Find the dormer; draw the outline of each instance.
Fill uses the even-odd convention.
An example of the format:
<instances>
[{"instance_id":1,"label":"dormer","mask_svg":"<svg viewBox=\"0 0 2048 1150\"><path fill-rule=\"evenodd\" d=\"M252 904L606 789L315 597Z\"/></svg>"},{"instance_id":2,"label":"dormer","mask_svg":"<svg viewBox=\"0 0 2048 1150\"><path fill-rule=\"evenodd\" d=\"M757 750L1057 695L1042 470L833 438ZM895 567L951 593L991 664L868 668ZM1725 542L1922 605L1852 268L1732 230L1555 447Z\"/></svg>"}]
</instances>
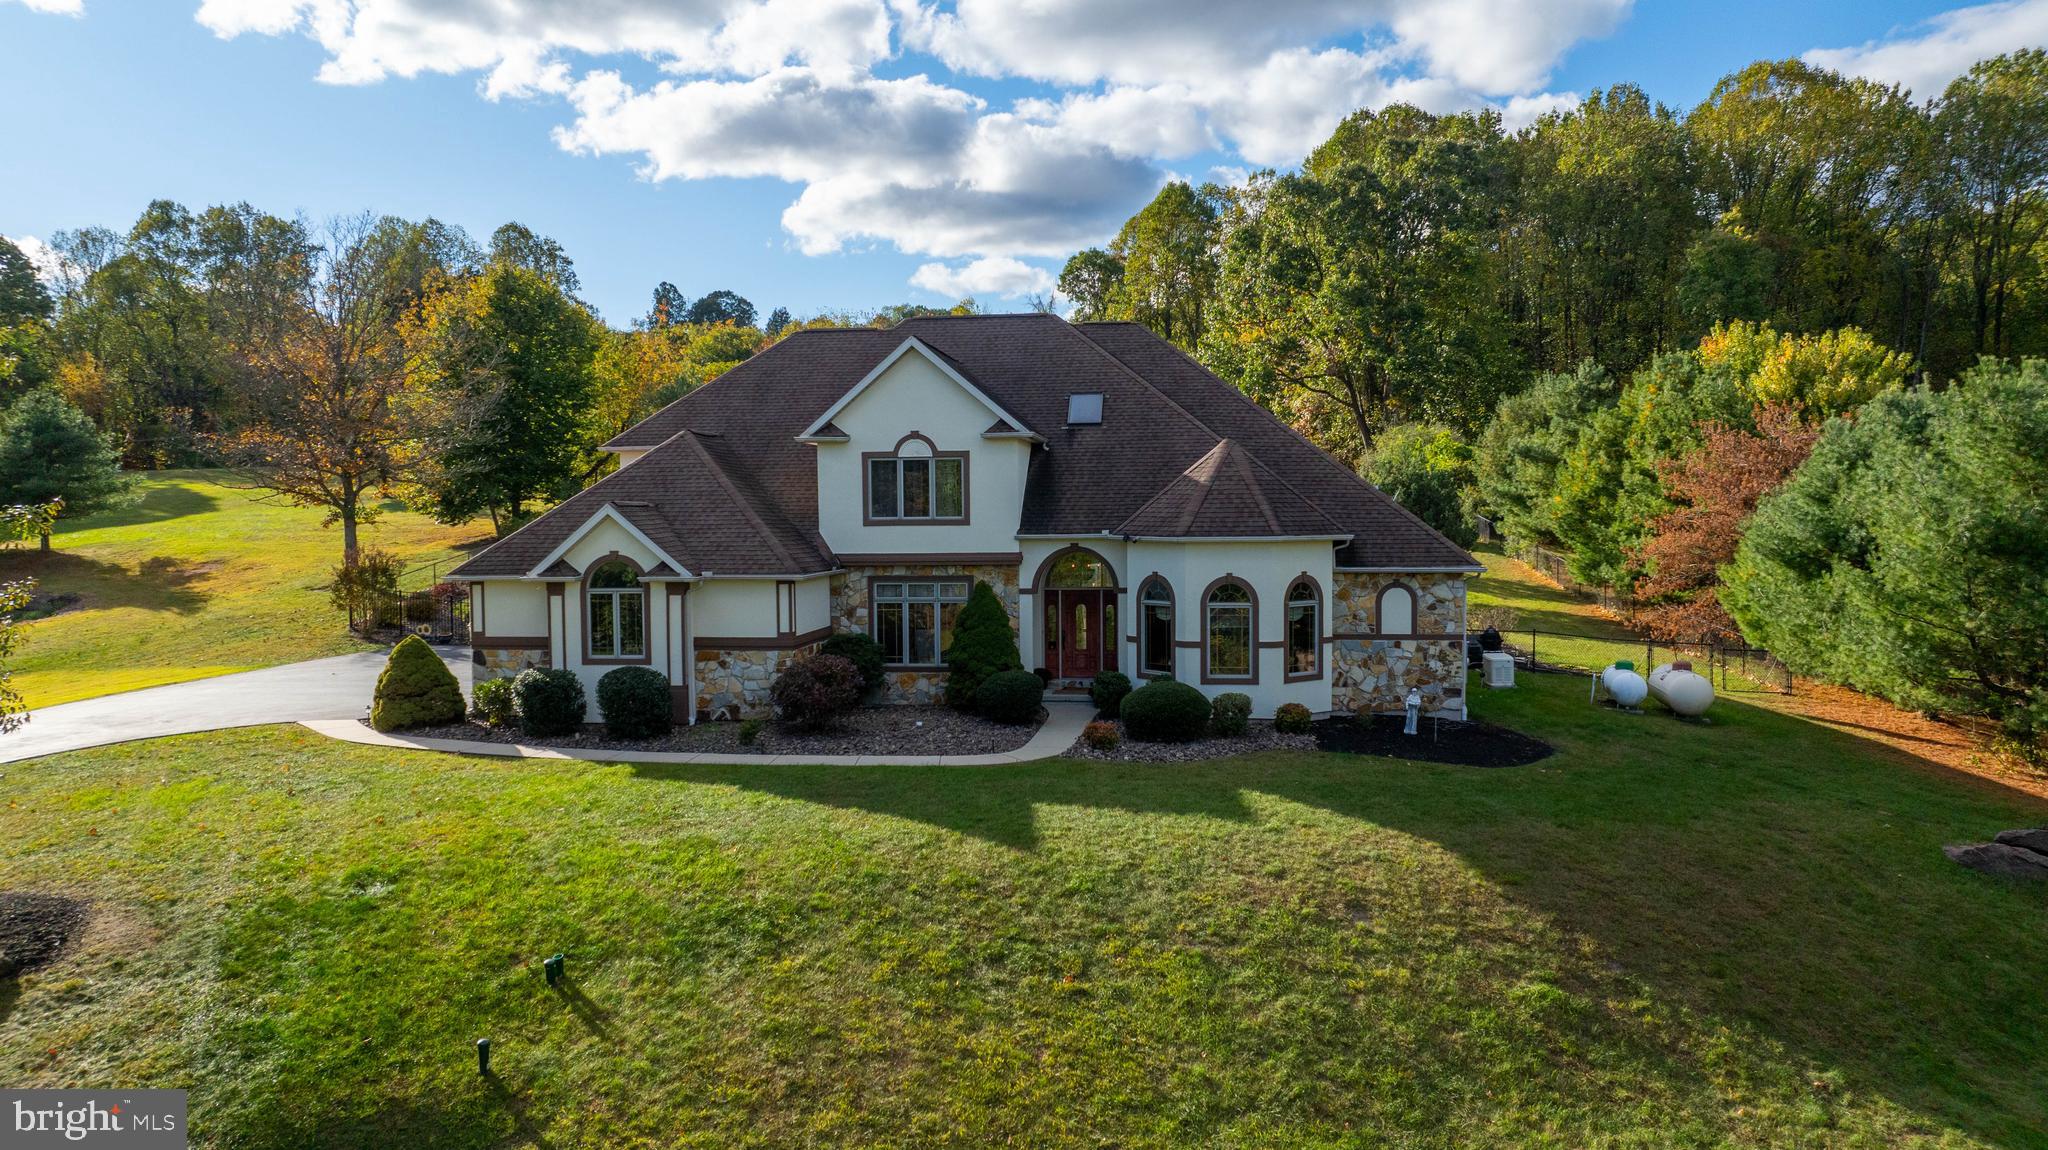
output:
<instances>
[{"instance_id":1,"label":"dormer","mask_svg":"<svg viewBox=\"0 0 2048 1150\"><path fill-rule=\"evenodd\" d=\"M1031 444L1042 441L1023 420L1006 410L947 359L913 336L900 344L797 436L817 449L820 532L836 553L857 555L933 555L1014 551Z\"/></svg>"}]
</instances>

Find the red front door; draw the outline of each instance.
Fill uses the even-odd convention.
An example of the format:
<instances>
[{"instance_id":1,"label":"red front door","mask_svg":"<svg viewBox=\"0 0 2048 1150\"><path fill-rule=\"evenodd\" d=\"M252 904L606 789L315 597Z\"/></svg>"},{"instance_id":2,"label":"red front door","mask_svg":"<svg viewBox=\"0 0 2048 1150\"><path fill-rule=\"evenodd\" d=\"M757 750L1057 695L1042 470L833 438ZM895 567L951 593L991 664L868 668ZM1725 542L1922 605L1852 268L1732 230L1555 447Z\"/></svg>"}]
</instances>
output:
<instances>
[{"instance_id":1,"label":"red front door","mask_svg":"<svg viewBox=\"0 0 2048 1150\"><path fill-rule=\"evenodd\" d=\"M1091 678L1101 670L1114 666L1113 660L1105 660L1104 653L1111 640L1104 628L1104 592L1068 590L1055 593L1060 613L1058 671L1061 678Z\"/></svg>"}]
</instances>

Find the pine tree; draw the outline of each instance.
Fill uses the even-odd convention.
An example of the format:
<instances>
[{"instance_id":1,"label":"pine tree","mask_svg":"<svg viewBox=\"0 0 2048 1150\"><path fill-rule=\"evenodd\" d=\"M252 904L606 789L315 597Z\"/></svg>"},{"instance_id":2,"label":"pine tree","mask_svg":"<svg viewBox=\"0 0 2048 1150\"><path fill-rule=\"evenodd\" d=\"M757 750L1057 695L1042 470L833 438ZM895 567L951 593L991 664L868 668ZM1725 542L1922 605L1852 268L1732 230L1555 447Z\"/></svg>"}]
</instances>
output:
<instances>
[{"instance_id":1,"label":"pine tree","mask_svg":"<svg viewBox=\"0 0 2048 1150\"><path fill-rule=\"evenodd\" d=\"M949 668L946 695L949 705L970 710L981 683L990 676L1004 671L1021 670L1016 633L1002 604L988 584L977 581L955 621L952 642L943 654Z\"/></svg>"},{"instance_id":2,"label":"pine tree","mask_svg":"<svg viewBox=\"0 0 2048 1150\"><path fill-rule=\"evenodd\" d=\"M31 505L62 501L61 518L74 519L125 504L133 485L119 467L118 456L85 415L53 391L40 390L23 397L8 414L0 433L0 505ZM39 545L44 552L51 551L51 533L43 530Z\"/></svg>"}]
</instances>

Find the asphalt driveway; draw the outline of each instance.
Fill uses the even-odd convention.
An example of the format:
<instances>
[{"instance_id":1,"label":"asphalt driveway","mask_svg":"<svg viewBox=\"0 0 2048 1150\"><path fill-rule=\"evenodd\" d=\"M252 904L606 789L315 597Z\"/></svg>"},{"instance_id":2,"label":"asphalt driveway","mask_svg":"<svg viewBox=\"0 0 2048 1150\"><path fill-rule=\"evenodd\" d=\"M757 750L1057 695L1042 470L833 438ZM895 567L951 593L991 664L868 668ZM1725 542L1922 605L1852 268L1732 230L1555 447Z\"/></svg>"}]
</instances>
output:
<instances>
[{"instance_id":1,"label":"asphalt driveway","mask_svg":"<svg viewBox=\"0 0 2048 1150\"><path fill-rule=\"evenodd\" d=\"M359 718L366 714L375 683L387 659L383 652L363 652L104 696L34 710L27 725L0 736L0 763L117 742L225 728L318 719ZM468 648L442 648L440 654L467 689L470 665Z\"/></svg>"}]
</instances>

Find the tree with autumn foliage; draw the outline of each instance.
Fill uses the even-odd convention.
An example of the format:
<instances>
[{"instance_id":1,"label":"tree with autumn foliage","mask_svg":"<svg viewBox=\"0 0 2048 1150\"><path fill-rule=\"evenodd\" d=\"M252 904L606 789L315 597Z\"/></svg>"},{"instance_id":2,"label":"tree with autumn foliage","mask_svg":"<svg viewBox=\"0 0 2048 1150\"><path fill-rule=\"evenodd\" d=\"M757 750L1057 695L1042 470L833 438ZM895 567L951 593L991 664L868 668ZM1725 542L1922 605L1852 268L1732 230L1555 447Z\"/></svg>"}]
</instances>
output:
<instances>
[{"instance_id":1,"label":"tree with autumn foliage","mask_svg":"<svg viewBox=\"0 0 2048 1150\"><path fill-rule=\"evenodd\" d=\"M1702 429L1702 446L1660 465L1666 495L1678 506L1650 521L1648 538L1631 557L1648 575L1636 584L1639 605L1632 623L1665 642L1730 641L1741 635L1719 599L1719 570L1734 559L1745 525L1762 499L1787 482L1809 455L1820 433L1796 406L1773 404L1756 409L1753 429L1713 422Z\"/></svg>"},{"instance_id":2,"label":"tree with autumn foliage","mask_svg":"<svg viewBox=\"0 0 2048 1150\"><path fill-rule=\"evenodd\" d=\"M340 524L345 564L353 564L360 552L358 527L377 518L376 499L398 476L402 430L391 403L406 381L407 355L397 322L414 301L402 277L391 273L403 251L406 225L361 215L331 221L312 276L306 281L297 303L271 333L251 345L253 420L240 430L215 439L224 457L297 505L326 509L328 525Z\"/></svg>"}]
</instances>

